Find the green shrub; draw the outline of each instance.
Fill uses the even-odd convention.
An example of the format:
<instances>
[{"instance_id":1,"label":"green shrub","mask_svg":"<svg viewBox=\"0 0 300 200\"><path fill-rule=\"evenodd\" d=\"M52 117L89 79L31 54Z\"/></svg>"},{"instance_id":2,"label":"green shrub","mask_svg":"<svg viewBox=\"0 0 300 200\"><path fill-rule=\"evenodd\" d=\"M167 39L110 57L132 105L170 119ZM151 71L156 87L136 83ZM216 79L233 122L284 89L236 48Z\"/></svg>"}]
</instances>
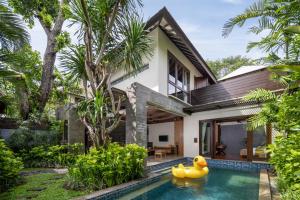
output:
<instances>
[{"instance_id":1,"label":"green shrub","mask_svg":"<svg viewBox=\"0 0 300 200\"><path fill-rule=\"evenodd\" d=\"M26 150L21 151L19 154L23 161L25 166L28 167L65 167L75 163L76 160L79 154L80 155L83 151L83 145L81 144L75 144L71 145L63 145L47 146L43 146L35 147L28 151Z\"/></svg>"},{"instance_id":2,"label":"green shrub","mask_svg":"<svg viewBox=\"0 0 300 200\"><path fill-rule=\"evenodd\" d=\"M281 196L281 200L300 200L300 190L296 191L294 191L290 189L288 189L288 190L284 192Z\"/></svg>"},{"instance_id":3,"label":"green shrub","mask_svg":"<svg viewBox=\"0 0 300 200\"><path fill-rule=\"evenodd\" d=\"M19 176L19 172L22 168L23 167L22 163L20 159L14 156L13 152L5 145L4 140L0 139L0 192L3 191L15 183Z\"/></svg>"},{"instance_id":4,"label":"green shrub","mask_svg":"<svg viewBox=\"0 0 300 200\"><path fill-rule=\"evenodd\" d=\"M26 128L20 128L13 132L13 133L6 141L6 142L11 149L15 152L19 152L22 150L27 150L27 151L33 148L33 147L44 146L58 145L60 143L61 139L61 133L55 130L43 131L38 131L30 130Z\"/></svg>"},{"instance_id":5,"label":"green shrub","mask_svg":"<svg viewBox=\"0 0 300 200\"><path fill-rule=\"evenodd\" d=\"M69 167L69 171L70 185L73 189L85 188L92 189L100 189L123 183L132 180L142 177L144 172L144 164L147 153L146 149L135 144L130 144L123 147L115 143L111 143L113 144L109 144L107 148L101 148L97 151L95 148L91 148L89 153L85 155L80 155L73 166Z\"/></svg>"},{"instance_id":6,"label":"green shrub","mask_svg":"<svg viewBox=\"0 0 300 200\"><path fill-rule=\"evenodd\" d=\"M274 166L280 181L280 188L283 192L288 189L300 191L300 136L300 132L296 133L290 134L286 137L281 136L276 138L274 144L270 145L269 147L271 154L270 163Z\"/></svg>"}]
</instances>

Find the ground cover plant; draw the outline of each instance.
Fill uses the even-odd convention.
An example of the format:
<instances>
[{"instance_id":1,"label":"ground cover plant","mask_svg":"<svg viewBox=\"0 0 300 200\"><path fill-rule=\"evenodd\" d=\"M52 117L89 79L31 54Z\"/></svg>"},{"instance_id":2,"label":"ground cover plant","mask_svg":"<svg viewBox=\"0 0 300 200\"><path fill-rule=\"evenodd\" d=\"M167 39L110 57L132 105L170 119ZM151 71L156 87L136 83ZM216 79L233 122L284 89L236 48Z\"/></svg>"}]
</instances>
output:
<instances>
[{"instance_id":1,"label":"ground cover plant","mask_svg":"<svg viewBox=\"0 0 300 200\"><path fill-rule=\"evenodd\" d=\"M48 173L44 173L40 174L31 175L23 177L24 183L13 188L6 192L0 194L0 200L25 199L32 199L55 200L68 200L78 196L81 196L89 192L84 190L80 191L68 190L63 187L66 180L66 175L62 174ZM26 170L27 172L30 170Z\"/></svg>"}]
</instances>

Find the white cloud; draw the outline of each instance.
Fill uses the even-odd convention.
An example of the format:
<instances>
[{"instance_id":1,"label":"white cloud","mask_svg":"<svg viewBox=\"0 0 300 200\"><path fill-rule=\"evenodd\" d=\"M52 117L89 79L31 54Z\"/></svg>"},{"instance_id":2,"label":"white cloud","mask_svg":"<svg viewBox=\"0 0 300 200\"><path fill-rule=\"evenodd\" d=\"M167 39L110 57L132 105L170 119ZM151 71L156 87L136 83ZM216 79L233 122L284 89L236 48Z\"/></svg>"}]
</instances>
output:
<instances>
[{"instance_id":1,"label":"white cloud","mask_svg":"<svg viewBox=\"0 0 300 200\"><path fill-rule=\"evenodd\" d=\"M231 4L241 4L243 0L222 0L223 2Z\"/></svg>"},{"instance_id":2,"label":"white cloud","mask_svg":"<svg viewBox=\"0 0 300 200\"><path fill-rule=\"evenodd\" d=\"M255 59L259 58L265 55L265 53L257 49L247 52L246 53L246 49L248 42L253 41L257 41L266 34L256 35L252 34L248 34L246 28L236 29L228 38L224 38L221 36L222 28L222 24L214 23L205 23L198 21L194 23L190 21L182 20L177 21L183 30L204 59L208 59L213 60L230 56L239 55L246 56Z\"/></svg>"}]
</instances>

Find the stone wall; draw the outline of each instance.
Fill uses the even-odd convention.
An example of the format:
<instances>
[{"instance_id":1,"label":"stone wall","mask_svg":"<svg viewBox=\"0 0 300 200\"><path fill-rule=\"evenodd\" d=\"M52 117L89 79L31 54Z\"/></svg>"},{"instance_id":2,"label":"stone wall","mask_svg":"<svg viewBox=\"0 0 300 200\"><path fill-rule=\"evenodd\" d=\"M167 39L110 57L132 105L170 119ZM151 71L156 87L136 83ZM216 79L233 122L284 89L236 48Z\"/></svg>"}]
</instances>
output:
<instances>
[{"instance_id":1,"label":"stone wall","mask_svg":"<svg viewBox=\"0 0 300 200\"><path fill-rule=\"evenodd\" d=\"M83 123L80 120L76 112L75 108L70 108L68 111L67 117L68 123L68 142L69 144L78 143L85 143L85 127Z\"/></svg>"},{"instance_id":2,"label":"stone wall","mask_svg":"<svg viewBox=\"0 0 300 200\"><path fill-rule=\"evenodd\" d=\"M179 116L185 116L187 115L183 112L183 108L187 107L188 105L184 103L170 98L164 95L154 91L138 83L133 83L131 87L127 91L127 96L128 98L126 104L126 143L135 143L141 146L147 147L147 106L149 105L154 106L159 109L164 111L173 113Z\"/></svg>"}]
</instances>

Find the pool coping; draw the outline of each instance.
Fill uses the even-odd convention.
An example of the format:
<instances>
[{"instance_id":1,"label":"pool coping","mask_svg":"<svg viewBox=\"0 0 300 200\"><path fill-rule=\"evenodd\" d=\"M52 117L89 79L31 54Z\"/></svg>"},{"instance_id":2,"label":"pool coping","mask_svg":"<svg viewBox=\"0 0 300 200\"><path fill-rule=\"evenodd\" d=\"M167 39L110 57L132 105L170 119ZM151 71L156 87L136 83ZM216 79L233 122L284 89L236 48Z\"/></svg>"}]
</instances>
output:
<instances>
[{"instance_id":1,"label":"pool coping","mask_svg":"<svg viewBox=\"0 0 300 200\"><path fill-rule=\"evenodd\" d=\"M271 197L271 189L269 175L267 170L266 169L262 169L260 170L259 193L259 200L269 200L273 199Z\"/></svg>"},{"instance_id":2,"label":"pool coping","mask_svg":"<svg viewBox=\"0 0 300 200\"><path fill-rule=\"evenodd\" d=\"M168 161L163 163L159 163L155 165L147 166L145 170L148 174L147 177L125 183L100 190L94 192L87 195L74 198L74 200L85 200L112 199L116 199L126 194L139 189L143 184L147 185L155 182L159 180L159 179L166 174L155 173L162 169L172 168L171 167L180 163L192 163L193 158L185 157L179 159ZM272 200L264 197L268 197L267 192L267 184L269 187L269 178L267 173L267 169L270 169L271 166L268 164L254 163L241 161L221 160L207 159L208 165L213 167L229 169L243 170L249 171L253 170L260 171L260 177L262 177L264 181L260 181L259 186L259 200ZM267 175L267 180L265 177L265 172ZM270 193L270 186L269 191Z\"/></svg>"}]
</instances>

